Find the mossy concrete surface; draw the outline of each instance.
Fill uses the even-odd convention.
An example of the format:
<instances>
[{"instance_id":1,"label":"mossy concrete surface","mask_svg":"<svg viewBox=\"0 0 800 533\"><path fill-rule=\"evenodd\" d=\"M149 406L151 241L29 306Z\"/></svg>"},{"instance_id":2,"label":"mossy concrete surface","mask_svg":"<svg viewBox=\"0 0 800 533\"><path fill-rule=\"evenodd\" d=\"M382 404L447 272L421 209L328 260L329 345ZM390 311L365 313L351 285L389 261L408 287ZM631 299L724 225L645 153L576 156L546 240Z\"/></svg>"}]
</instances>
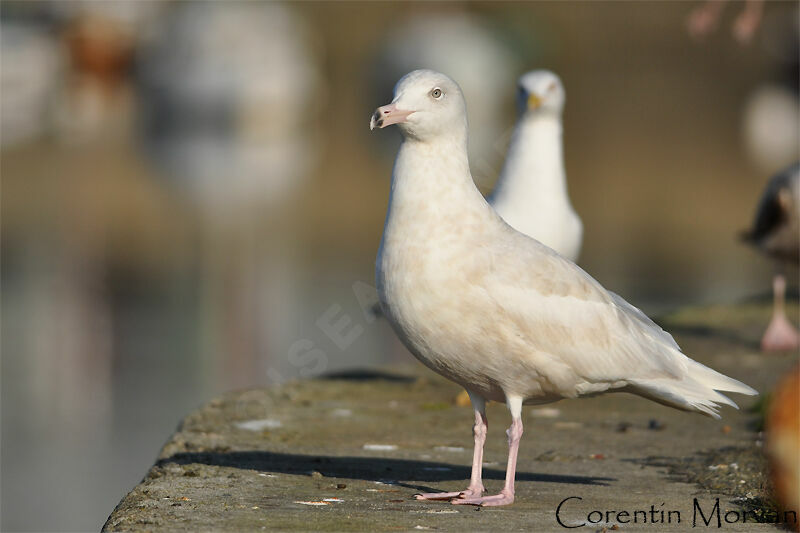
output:
<instances>
[{"instance_id":1,"label":"mossy concrete surface","mask_svg":"<svg viewBox=\"0 0 800 533\"><path fill-rule=\"evenodd\" d=\"M110 515L103 531L242 531L265 530L296 531L567 531L557 520L578 530L676 531L719 529L736 531L775 530L777 525L756 520L776 521L763 456L757 398L734 396L741 409L724 408L722 421L678 411L624 393L524 408L525 429L518 465L516 503L509 507L486 508L417 501L412 496L419 491L447 491L465 488L472 454L471 408L456 404L459 388L415 364L382 372L358 372L333 378L295 382L280 387L233 392L216 399L187 416L163 448L155 465ZM797 360L797 354L762 355L757 342L769 316L769 301L738 305L688 309L660 320L690 356L766 393ZM504 405L490 404L484 475L488 491L497 492L503 483L507 447L504 431L510 420ZM796 303L791 303L790 316L797 321Z\"/></svg>"}]
</instances>

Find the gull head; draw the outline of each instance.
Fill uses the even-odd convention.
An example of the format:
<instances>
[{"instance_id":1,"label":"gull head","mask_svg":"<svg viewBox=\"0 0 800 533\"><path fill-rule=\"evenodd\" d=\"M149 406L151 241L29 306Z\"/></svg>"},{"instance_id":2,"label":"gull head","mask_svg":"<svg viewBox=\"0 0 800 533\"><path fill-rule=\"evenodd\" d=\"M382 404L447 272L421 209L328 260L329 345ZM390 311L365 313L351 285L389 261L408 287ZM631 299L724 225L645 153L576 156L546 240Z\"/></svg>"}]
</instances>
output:
<instances>
[{"instance_id":1,"label":"gull head","mask_svg":"<svg viewBox=\"0 0 800 533\"><path fill-rule=\"evenodd\" d=\"M548 113L560 115L565 103L565 92L560 78L552 72L547 70L535 70L522 75L518 82L518 106L522 114L531 113L541 114Z\"/></svg>"},{"instance_id":2,"label":"gull head","mask_svg":"<svg viewBox=\"0 0 800 533\"><path fill-rule=\"evenodd\" d=\"M418 140L428 140L444 135L465 135L467 127L465 102L459 85L446 75L430 70L414 70L399 80L394 89L394 98L390 104L379 107L373 114L370 121L370 129L381 128L394 124L398 125L404 135Z\"/></svg>"}]
</instances>

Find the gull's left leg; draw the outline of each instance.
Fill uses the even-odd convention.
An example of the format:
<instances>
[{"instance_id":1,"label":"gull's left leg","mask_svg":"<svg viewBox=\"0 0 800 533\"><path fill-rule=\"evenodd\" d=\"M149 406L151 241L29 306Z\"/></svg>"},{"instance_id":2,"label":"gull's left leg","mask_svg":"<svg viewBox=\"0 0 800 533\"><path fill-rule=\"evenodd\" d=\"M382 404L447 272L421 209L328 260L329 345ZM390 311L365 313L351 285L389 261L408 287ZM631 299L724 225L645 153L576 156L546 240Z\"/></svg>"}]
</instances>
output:
<instances>
[{"instance_id":1,"label":"gull's left leg","mask_svg":"<svg viewBox=\"0 0 800 533\"><path fill-rule=\"evenodd\" d=\"M443 500L457 497L462 498L478 497L483 493L484 489L482 482L482 466L483 450L488 426L485 411L485 399L467 389L474 410L475 418L475 423L473 427L474 439L474 450L471 476L468 488L463 491L453 492L428 493L415 495L416 500Z\"/></svg>"},{"instance_id":2,"label":"gull's left leg","mask_svg":"<svg viewBox=\"0 0 800 533\"><path fill-rule=\"evenodd\" d=\"M511 504L514 500L515 488L515 476L517 459L520 439L523 433L523 426L521 418L521 411L523 398L518 396L507 395L506 402L512 417L512 422L511 426L507 431L509 446L509 452L505 483L503 488L500 493L495 495L475 498L458 498L451 501L454 504L468 504L486 506L498 506Z\"/></svg>"},{"instance_id":3,"label":"gull's left leg","mask_svg":"<svg viewBox=\"0 0 800 533\"><path fill-rule=\"evenodd\" d=\"M763 0L747 0L743 11L736 19L733 26L733 32L734 36L741 44L745 44L749 43L761 23L763 11Z\"/></svg>"}]
</instances>

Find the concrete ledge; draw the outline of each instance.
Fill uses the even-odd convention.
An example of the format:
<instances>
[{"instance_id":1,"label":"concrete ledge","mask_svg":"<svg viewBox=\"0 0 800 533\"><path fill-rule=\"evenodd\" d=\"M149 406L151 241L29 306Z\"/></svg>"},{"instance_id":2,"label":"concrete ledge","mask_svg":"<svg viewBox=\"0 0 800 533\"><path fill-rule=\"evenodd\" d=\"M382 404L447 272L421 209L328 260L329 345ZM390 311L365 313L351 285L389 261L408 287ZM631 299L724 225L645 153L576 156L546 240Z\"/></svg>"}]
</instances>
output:
<instances>
[{"instance_id":1,"label":"concrete ledge","mask_svg":"<svg viewBox=\"0 0 800 533\"><path fill-rule=\"evenodd\" d=\"M721 514L765 505L769 498L759 434L753 431L759 415L748 409L757 400L736 396L742 410L724 409L722 422L673 410L624 393L524 409L525 435L521 444L516 504L505 508L456 507L447 503L417 502L411 496L418 491L457 490L466 486L471 458L471 409L454 404L459 388L414 364L390 373L342 375L335 379L294 382L278 388L237 391L213 400L184 419L143 481L116 506L103 531L227 530L363 531L432 530L452 531L507 530L562 531L555 512L567 497L558 517L567 524L587 524L576 531L602 529L586 520L590 511L628 511L631 523L623 526L626 516L612 513L611 520L630 530L681 531L691 529L696 499L707 519L719 497ZM757 339L768 317L769 302L754 302L746 305L685 310L663 320L689 355L765 392L796 359L796 354L765 356L757 352ZM504 432L510 420L504 405L489 405L489 429L485 457L485 484L494 493L502 484L507 448ZM722 524L726 530L775 529L773 524L755 524L749 515L746 523ZM647 525L632 522L635 511L647 511ZM674 511L670 523L661 523L661 511Z\"/></svg>"}]
</instances>

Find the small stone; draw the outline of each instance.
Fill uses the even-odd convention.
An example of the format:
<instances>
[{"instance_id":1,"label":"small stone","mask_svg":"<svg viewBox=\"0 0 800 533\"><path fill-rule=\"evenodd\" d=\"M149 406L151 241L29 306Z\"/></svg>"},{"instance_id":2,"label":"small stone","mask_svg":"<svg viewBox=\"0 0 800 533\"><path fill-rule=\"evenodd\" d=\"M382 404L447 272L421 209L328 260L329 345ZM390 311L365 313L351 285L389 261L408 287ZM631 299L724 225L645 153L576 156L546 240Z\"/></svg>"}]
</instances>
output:
<instances>
[{"instance_id":1,"label":"small stone","mask_svg":"<svg viewBox=\"0 0 800 533\"><path fill-rule=\"evenodd\" d=\"M728 434L730 433L732 429L731 426L727 425L724 425L721 429L722 433L724 434Z\"/></svg>"},{"instance_id":2,"label":"small stone","mask_svg":"<svg viewBox=\"0 0 800 533\"><path fill-rule=\"evenodd\" d=\"M310 474L310 476L314 479L320 479L324 477L322 473L318 471L312 471Z\"/></svg>"},{"instance_id":3,"label":"small stone","mask_svg":"<svg viewBox=\"0 0 800 533\"><path fill-rule=\"evenodd\" d=\"M433 450L439 451L450 452L454 453L466 451L463 447L453 446L436 446Z\"/></svg>"},{"instance_id":4,"label":"small stone","mask_svg":"<svg viewBox=\"0 0 800 533\"><path fill-rule=\"evenodd\" d=\"M279 428L283 425L279 420L271 419L259 419L257 420L251 420L235 423L235 426L239 429L256 432L265 430L266 429L275 429Z\"/></svg>"},{"instance_id":5,"label":"small stone","mask_svg":"<svg viewBox=\"0 0 800 533\"><path fill-rule=\"evenodd\" d=\"M532 409L530 412L532 417L541 418L557 418L561 415L561 411L556 408L539 408L537 409Z\"/></svg>"},{"instance_id":6,"label":"small stone","mask_svg":"<svg viewBox=\"0 0 800 533\"><path fill-rule=\"evenodd\" d=\"M337 489L343 489L347 488L347 485L343 483L338 483L336 486Z\"/></svg>"},{"instance_id":7,"label":"small stone","mask_svg":"<svg viewBox=\"0 0 800 533\"><path fill-rule=\"evenodd\" d=\"M362 448L369 451L394 451L398 449L398 445L388 444L364 444Z\"/></svg>"}]
</instances>

